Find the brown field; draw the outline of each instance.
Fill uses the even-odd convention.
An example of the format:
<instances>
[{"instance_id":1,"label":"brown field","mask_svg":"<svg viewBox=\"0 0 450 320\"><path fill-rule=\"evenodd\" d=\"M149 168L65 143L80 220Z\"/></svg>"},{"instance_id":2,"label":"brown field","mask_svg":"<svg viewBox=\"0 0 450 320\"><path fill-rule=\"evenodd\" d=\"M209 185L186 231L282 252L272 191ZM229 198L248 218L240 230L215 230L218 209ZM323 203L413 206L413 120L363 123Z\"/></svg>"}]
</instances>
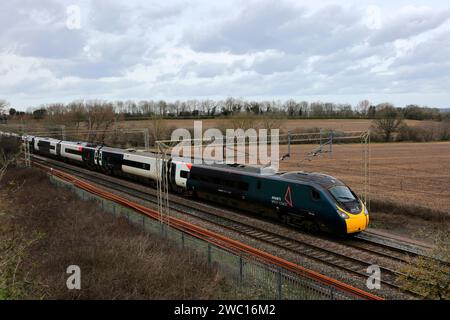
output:
<instances>
[{"instance_id":1,"label":"brown field","mask_svg":"<svg viewBox=\"0 0 450 320\"><path fill-rule=\"evenodd\" d=\"M319 128L346 131L361 131L368 130L371 126L372 121L367 119L294 119L290 120L284 119L280 119L279 122L281 131L293 130L298 129ZM168 128L183 128L192 129L194 125L194 120L190 119L181 119L177 120L165 120L165 123ZM138 121L122 121L117 124L122 128L147 128L152 126L152 120L140 120ZM221 128L228 123L229 119L206 119L202 120L203 129L212 128ZM434 121L426 121L406 120L406 124L413 126L423 126L433 122Z\"/></svg>"},{"instance_id":2,"label":"brown field","mask_svg":"<svg viewBox=\"0 0 450 320\"><path fill-rule=\"evenodd\" d=\"M345 131L362 131L371 128L372 121L368 119L279 119L280 130L289 130L315 128L331 129ZM219 119L201 119L197 120L189 119L168 119L164 120L166 128L183 128L192 129L194 125L194 121L202 121L202 125L204 129L211 128L222 128L229 121L234 121L227 118ZM154 120L137 120L135 121L119 121L116 127L123 128L148 128L153 126ZM25 124L27 129L42 129L53 124L44 120L27 120ZM6 131L11 128L22 128L22 123L18 120L12 120L6 125L0 125L0 130ZM432 123L438 123L435 121L404 120L409 126L425 126ZM70 127L70 123L64 123L66 127ZM255 123L259 122L256 117Z\"/></svg>"},{"instance_id":3,"label":"brown field","mask_svg":"<svg viewBox=\"0 0 450 320\"><path fill-rule=\"evenodd\" d=\"M372 200L387 200L401 204L419 206L450 213L450 142L436 142L432 143L371 143L370 148L370 196ZM305 160L307 154L317 146L311 145L298 145L292 146L292 155L289 160L281 161L281 170L298 170L323 172L340 178L358 192L362 190L363 185L362 156L362 144L334 144L332 154L325 153L309 160ZM286 146L282 146L280 151L283 155L286 151Z\"/></svg>"}]
</instances>

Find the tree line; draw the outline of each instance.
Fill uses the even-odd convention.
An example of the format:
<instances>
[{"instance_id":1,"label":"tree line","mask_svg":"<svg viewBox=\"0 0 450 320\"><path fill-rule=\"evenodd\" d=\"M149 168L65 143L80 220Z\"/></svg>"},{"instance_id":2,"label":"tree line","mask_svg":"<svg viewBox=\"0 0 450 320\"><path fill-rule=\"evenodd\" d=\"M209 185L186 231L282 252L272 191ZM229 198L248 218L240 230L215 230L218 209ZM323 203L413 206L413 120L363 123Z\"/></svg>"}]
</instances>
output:
<instances>
[{"instance_id":1,"label":"tree line","mask_svg":"<svg viewBox=\"0 0 450 320\"><path fill-rule=\"evenodd\" d=\"M26 112L18 111L3 100L0 101L0 110L10 118L17 117L32 117L36 119L42 119L48 117L57 117L71 115L74 121L86 121L93 110L103 109L108 110L127 119L135 119L152 117L177 118L210 118L242 115L246 116L251 115L255 116L266 115L294 118L341 118L345 119L358 118L375 119L380 115L384 115L386 109L392 110L403 119L422 120L435 120L440 121L448 115L437 108L415 105L408 105L404 107L396 107L390 103L381 103L373 106L368 100L363 100L354 106L347 104L340 104L329 102L318 102L298 101L291 99L284 101L254 101L230 97L224 100L213 100L209 99L201 100L194 99L183 101L168 102L164 100L144 100L137 102L131 100L123 101L104 101L100 100L76 101L65 104L57 103L42 105L37 108L28 108Z\"/></svg>"}]
</instances>

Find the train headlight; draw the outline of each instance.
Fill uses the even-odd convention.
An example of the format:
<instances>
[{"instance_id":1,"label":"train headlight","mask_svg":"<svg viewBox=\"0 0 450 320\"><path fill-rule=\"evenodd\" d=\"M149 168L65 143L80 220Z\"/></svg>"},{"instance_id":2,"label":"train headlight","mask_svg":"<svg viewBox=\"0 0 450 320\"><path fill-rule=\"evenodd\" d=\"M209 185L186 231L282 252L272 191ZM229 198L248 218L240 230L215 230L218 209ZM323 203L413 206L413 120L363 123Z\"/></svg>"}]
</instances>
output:
<instances>
[{"instance_id":1,"label":"train headlight","mask_svg":"<svg viewBox=\"0 0 450 320\"><path fill-rule=\"evenodd\" d=\"M337 212L341 218L346 219L350 218L349 217L346 213L341 211L342 210L337 210Z\"/></svg>"}]
</instances>

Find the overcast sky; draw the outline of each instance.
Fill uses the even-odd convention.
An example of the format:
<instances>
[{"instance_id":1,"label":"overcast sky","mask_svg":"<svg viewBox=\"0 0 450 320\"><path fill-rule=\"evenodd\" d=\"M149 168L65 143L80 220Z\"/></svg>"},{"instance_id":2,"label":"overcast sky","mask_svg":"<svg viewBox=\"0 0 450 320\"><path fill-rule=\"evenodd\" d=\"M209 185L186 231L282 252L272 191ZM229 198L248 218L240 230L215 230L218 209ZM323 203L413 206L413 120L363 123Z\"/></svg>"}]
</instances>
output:
<instances>
[{"instance_id":1,"label":"overcast sky","mask_svg":"<svg viewBox=\"0 0 450 320\"><path fill-rule=\"evenodd\" d=\"M262 100L295 98L310 101L326 101L355 104L366 97L374 104L389 101L401 106L411 103L440 107L450 107L450 1L444 1L272 1L168 1L129 0L125 1L100 0L96 1L11 0L2 2L0 13L0 99L5 99L20 109L45 103L90 99L123 100L164 99L169 100L237 97Z\"/></svg>"}]
</instances>

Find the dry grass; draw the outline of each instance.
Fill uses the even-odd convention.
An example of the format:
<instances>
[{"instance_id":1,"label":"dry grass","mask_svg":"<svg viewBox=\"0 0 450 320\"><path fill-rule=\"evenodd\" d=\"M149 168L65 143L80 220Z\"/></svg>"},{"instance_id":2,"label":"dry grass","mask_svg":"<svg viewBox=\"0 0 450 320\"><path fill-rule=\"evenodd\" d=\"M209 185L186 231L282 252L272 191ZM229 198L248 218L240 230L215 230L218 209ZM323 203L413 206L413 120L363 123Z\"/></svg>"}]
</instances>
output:
<instances>
[{"instance_id":1,"label":"dry grass","mask_svg":"<svg viewBox=\"0 0 450 320\"><path fill-rule=\"evenodd\" d=\"M126 220L115 218L102 212L95 203L82 201L72 194L52 186L40 171L28 169L9 169L0 186L0 245L0 298L49 299L194 299L231 298L235 292L226 281L194 254L186 251L181 251L163 239L145 234L135 227L128 224ZM67 290L66 285L66 267L74 264L81 267L82 290Z\"/></svg>"}]
</instances>

